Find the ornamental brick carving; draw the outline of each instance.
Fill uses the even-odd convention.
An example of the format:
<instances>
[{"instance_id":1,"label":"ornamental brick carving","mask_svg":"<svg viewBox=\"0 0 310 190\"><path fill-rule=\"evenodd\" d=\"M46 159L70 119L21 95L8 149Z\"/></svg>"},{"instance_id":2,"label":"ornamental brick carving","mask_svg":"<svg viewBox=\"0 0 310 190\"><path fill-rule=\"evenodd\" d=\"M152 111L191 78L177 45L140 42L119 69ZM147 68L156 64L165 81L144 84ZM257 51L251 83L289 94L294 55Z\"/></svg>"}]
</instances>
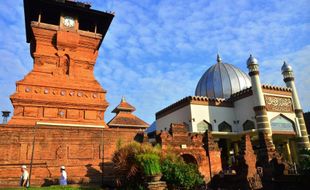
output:
<instances>
[{"instance_id":1,"label":"ornamental brick carving","mask_svg":"<svg viewBox=\"0 0 310 190\"><path fill-rule=\"evenodd\" d=\"M282 112L292 112L292 102L291 98L282 97L274 96L265 95L265 99L266 107L267 111Z\"/></svg>"}]
</instances>

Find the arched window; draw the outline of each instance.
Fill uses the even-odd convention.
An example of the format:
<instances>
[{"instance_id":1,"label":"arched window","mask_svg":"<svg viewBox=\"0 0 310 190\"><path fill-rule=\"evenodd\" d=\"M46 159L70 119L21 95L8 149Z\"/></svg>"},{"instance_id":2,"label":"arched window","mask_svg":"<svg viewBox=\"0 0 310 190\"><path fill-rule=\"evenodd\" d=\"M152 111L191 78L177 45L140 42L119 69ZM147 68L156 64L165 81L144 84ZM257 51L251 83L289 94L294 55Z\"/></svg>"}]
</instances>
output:
<instances>
[{"instance_id":1,"label":"arched window","mask_svg":"<svg viewBox=\"0 0 310 190\"><path fill-rule=\"evenodd\" d=\"M228 123L224 121L225 122L220 123L218 127L219 131L224 132L232 132L232 128Z\"/></svg>"},{"instance_id":2,"label":"arched window","mask_svg":"<svg viewBox=\"0 0 310 190\"><path fill-rule=\"evenodd\" d=\"M197 124L197 132L203 132L203 133L207 130L212 131L212 125L206 121L204 120L200 122Z\"/></svg>"},{"instance_id":3,"label":"arched window","mask_svg":"<svg viewBox=\"0 0 310 190\"><path fill-rule=\"evenodd\" d=\"M281 114L277 116L272 119L271 120L271 127L273 131L288 131L295 132L295 127L293 121L292 121L283 115Z\"/></svg>"},{"instance_id":4,"label":"arched window","mask_svg":"<svg viewBox=\"0 0 310 190\"><path fill-rule=\"evenodd\" d=\"M65 54L65 56L60 59L60 65L62 72L62 74L67 75L69 75L70 69L69 71L70 67L70 59L69 55Z\"/></svg>"},{"instance_id":5,"label":"arched window","mask_svg":"<svg viewBox=\"0 0 310 190\"><path fill-rule=\"evenodd\" d=\"M255 123L254 122L250 120L246 120L243 124L243 130L245 131L255 129Z\"/></svg>"}]
</instances>

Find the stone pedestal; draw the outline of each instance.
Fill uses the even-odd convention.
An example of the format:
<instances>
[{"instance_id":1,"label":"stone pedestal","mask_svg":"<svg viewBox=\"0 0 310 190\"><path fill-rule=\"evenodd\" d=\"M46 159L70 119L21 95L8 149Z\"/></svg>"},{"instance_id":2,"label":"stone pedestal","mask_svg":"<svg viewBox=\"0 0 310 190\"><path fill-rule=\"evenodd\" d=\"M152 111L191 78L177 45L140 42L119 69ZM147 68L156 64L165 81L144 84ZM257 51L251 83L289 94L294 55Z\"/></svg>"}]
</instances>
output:
<instances>
[{"instance_id":1,"label":"stone pedestal","mask_svg":"<svg viewBox=\"0 0 310 190\"><path fill-rule=\"evenodd\" d=\"M167 189L167 186L165 181L159 181L157 182L147 182L145 185L146 189L149 190L163 190Z\"/></svg>"}]
</instances>

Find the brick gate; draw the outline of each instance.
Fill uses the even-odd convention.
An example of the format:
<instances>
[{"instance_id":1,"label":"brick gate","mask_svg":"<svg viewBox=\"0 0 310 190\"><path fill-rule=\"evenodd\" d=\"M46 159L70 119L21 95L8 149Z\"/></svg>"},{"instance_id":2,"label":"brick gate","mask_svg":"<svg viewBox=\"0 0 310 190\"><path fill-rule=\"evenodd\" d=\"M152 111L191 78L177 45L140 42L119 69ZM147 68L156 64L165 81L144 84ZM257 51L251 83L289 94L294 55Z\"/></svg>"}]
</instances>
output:
<instances>
[{"instance_id":1,"label":"brick gate","mask_svg":"<svg viewBox=\"0 0 310 190\"><path fill-rule=\"evenodd\" d=\"M179 155L183 158L185 162L197 164L199 170L204 177L206 181L210 181L210 172L212 176L218 174L222 170L221 163L220 151L216 143L214 143L211 133L207 133L202 134L198 133L189 133L186 128L185 124L171 124L170 130L160 132L157 136L157 142L162 145L162 150L166 152L170 150Z\"/></svg>"}]
</instances>

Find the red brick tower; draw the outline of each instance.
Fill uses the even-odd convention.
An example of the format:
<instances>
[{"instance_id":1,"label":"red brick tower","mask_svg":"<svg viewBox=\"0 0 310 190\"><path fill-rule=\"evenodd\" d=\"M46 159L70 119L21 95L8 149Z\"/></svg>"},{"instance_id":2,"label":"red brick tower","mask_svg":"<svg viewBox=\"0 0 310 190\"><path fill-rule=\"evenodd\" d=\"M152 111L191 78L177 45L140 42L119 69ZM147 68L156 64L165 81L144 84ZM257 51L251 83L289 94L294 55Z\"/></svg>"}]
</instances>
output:
<instances>
[{"instance_id":1,"label":"red brick tower","mask_svg":"<svg viewBox=\"0 0 310 190\"><path fill-rule=\"evenodd\" d=\"M11 100L14 107L14 115L8 124L20 124L24 125L28 124L32 125L38 122L47 123L74 124L105 126L104 117L104 113L108 105L105 96L106 92L97 81L94 76L94 68L98 54L99 48L113 18L113 14L98 11L90 9L90 5L83 3L66 0L24 0L25 18L27 41L30 45L30 53L34 60L34 65L32 71L25 76L26 77L16 83L16 92L11 96Z\"/></svg>"}]
</instances>

